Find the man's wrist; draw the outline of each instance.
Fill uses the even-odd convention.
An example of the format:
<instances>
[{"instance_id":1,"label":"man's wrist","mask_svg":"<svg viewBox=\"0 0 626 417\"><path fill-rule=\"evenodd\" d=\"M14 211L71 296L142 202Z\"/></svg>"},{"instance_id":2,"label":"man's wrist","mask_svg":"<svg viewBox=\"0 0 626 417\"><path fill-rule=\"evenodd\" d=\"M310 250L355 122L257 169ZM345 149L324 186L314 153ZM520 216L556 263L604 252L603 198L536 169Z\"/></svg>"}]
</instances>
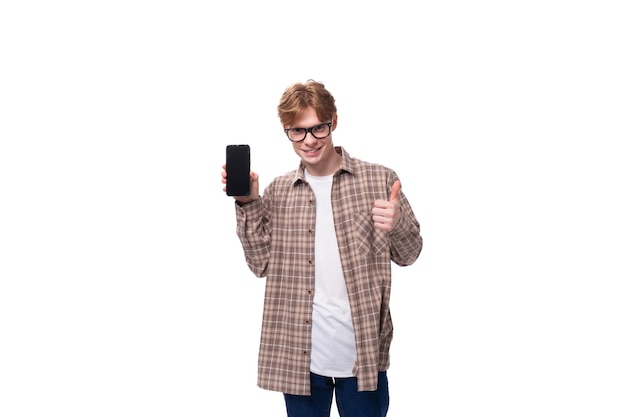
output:
<instances>
[{"instance_id":1,"label":"man's wrist","mask_svg":"<svg viewBox=\"0 0 626 417\"><path fill-rule=\"evenodd\" d=\"M243 206L251 203L256 201L260 199L260 196L256 198L242 199L235 199L236 202L239 206Z\"/></svg>"}]
</instances>

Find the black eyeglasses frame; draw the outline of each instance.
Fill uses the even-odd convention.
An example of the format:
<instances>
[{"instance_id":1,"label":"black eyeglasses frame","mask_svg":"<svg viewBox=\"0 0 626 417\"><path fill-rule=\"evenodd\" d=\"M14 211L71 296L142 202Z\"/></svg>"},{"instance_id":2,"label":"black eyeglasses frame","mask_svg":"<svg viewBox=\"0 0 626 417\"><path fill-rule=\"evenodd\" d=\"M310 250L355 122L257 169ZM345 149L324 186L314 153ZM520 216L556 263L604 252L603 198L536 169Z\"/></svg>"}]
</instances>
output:
<instances>
[{"instance_id":1,"label":"black eyeglasses frame","mask_svg":"<svg viewBox=\"0 0 626 417\"><path fill-rule=\"evenodd\" d=\"M304 128L298 127L284 129L284 131L288 138L291 142L298 143L304 141L309 133L316 139L321 140L319 139L324 139L329 136L332 132L332 120L331 122L318 124L314 126L308 128ZM289 131L293 129L304 129L305 131L305 136L300 140L295 140L291 139L289 135ZM313 132L312 129L323 125L327 125L329 128L329 133L325 136L321 137L317 137Z\"/></svg>"}]
</instances>

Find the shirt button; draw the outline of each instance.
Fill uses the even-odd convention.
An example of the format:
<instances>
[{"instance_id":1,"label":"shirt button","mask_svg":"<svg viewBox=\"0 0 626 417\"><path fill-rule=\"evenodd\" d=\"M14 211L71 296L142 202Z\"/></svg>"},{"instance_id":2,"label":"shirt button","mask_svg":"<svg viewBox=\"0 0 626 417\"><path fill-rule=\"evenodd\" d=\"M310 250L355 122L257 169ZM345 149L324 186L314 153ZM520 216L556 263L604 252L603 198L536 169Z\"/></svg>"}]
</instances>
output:
<instances>
[{"instance_id":1,"label":"shirt button","mask_svg":"<svg viewBox=\"0 0 626 417\"><path fill-rule=\"evenodd\" d=\"M310 266L313 262L311 261L313 260L310 260L308 262Z\"/></svg>"}]
</instances>

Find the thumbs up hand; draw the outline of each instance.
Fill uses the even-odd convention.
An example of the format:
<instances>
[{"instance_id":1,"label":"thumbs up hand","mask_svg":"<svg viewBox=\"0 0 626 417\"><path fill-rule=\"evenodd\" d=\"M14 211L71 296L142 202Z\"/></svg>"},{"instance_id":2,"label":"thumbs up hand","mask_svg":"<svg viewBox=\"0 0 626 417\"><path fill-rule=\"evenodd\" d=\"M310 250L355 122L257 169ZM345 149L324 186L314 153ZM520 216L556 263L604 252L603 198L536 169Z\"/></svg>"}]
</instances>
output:
<instances>
[{"instance_id":1,"label":"thumbs up hand","mask_svg":"<svg viewBox=\"0 0 626 417\"><path fill-rule=\"evenodd\" d=\"M378 199L374 202L372 213L374 225L377 229L385 231L392 231L400 220L401 211L399 207L398 195L401 185L399 180L397 180L392 187L391 193L388 200Z\"/></svg>"}]
</instances>

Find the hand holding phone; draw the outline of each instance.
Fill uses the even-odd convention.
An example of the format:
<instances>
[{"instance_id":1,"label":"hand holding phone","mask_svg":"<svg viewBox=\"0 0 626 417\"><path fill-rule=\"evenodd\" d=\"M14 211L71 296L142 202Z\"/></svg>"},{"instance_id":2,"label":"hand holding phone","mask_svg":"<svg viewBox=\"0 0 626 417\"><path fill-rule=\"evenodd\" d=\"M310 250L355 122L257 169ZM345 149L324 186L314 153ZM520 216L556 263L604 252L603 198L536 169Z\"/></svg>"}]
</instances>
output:
<instances>
[{"instance_id":1,"label":"hand holding phone","mask_svg":"<svg viewBox=\"0 0 626 417\"><path fill-rule=\"evenodd\" d=\"M251 188L250 179L250 147L246 144L240 144L238 145L227 145L226 150L226 194L229 196L246 196L250 195Z\"/></svg>"}]
</instances>

